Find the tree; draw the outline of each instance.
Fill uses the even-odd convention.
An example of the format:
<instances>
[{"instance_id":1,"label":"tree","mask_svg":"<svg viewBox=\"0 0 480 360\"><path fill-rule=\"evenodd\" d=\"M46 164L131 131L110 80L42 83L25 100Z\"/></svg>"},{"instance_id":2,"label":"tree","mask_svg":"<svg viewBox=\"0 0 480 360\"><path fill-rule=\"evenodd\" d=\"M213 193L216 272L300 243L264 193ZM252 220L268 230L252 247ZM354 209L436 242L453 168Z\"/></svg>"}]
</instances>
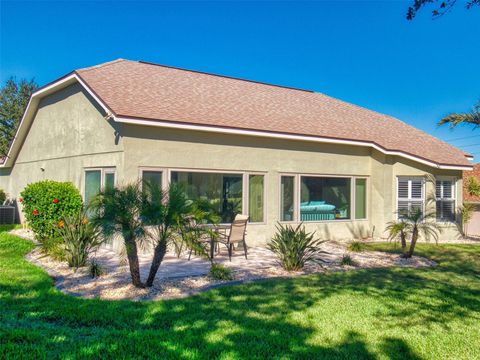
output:
<instances>
[{"instance_id":1,"label":"tree","mask_svg":"<svg viewBox=\"0 0 480 360\"><path fill-rule=\"evenodd\" d=\"M172 183L167 191L162 190L158 185L151 183L144 183L146 197L144 196L141 214L142 221L149 229L148 235L154 245L154 254L146 285L152 286L159 267L166 253L169 244L180 237L180 241L184 241L187 247L191 248L204 254L208 254L199 242L200 237L207 234L208 230L193 225L206 220L215 222L216 218L211 213L187 198L186 194L180 186Z\"/></svg>"},{"instance_id":2,"label":"tree","mask_svg":"<svg viewBox=\"0 0 480 360\"><path fill-rule=\"evenodd\" d=\"M388 233L388 240L394 240L400 238L402 254L403 257L405 257L407 250L407 236L410 230L409 224L403 220L398 221L392 221L387 224L386 230Z\"/></svg>"},{"instance_id":3,"label":"tree","mask_svg":"<svg viewBox=\"0 0 480 360\"><path fill-rule=\"evenodd\" d=\"M431 4L437 4L436 8L432 12L432 18L438 18L444 15L450 11L457 2L457 0L414 0L413 4L408 8L406 16L407 20L412 20L416 15L418 11L426 5ZM480 6L480 0L467 0L465 3L465 8L470 9L475 6Z\"/></svg>"},{"instance_id":4,"label":"tree","mask_svg":"<svg viewBox=\"0 0 480 360\"><path fill-rule=\"evenodd\" d=\"M9 148L27 105L31 94L39 87L33 79L29 80L21 79L18 83L15 78L11 77L6 82L4 86L0 90L0 156L6 156L8 152Z\"/></svg>"},{"instance_id":5,"label":"tree","mask_svg":"<svg viewBox=\"0 0 480 360\"><path fill-rule=\"evenodd\" d=\"M480 182L473 176L469 176L467 180L467 189L468 193L472 196L480 196Z\"/></svg>"},{"instance_id":6,"label":"tree","mask_svg":"<svg viewBox=\"0 0 480 360\"><path fill-rule=\"evenodd\" d=\"M441 232L441 229L435 221L430 220L436 216L432 213L425 213L420 209L414 209L404 216L398 221L390 222L385 230L389 232L389 237L391 240L400 236L402 243L402 258L412 258L416 244L420 236L423 236L427 241L433 238L437 241L439 232ZM406 239L409 235L411 237L410 245L408 248Z\"/></svg>"},{"instance_id":7,"label":"tree","mask_svg":"<svg viewBox=\"0 0 480 360\"><path fill-rule=\"evenodd\" d=\"M93 212L91 222L99 226L105 238L111 238L116 235L121 235L124 241L133 285L141 288L145 287L140 278L140 272L138 256L138 245L145 237L145 228L140 216L141 209L144 202L144 196L138 183L135 183L124 186L115 188L109 187L97 195L90 203L89 210Z\"/></svg>"},{"instance_id":8,"label":"tree","mask_svg":"<svg viewBox=\"0 0 480 360\"><path fill-rule=\"evenodd\" d=\"M448 115L439 121L438 125L440 126L448 124L451 129L459 125L473 125L474 129L480 126L480 99L477 104L473 107L472 111L465 113L453 113Z\"/></svg>"}]
</instances>

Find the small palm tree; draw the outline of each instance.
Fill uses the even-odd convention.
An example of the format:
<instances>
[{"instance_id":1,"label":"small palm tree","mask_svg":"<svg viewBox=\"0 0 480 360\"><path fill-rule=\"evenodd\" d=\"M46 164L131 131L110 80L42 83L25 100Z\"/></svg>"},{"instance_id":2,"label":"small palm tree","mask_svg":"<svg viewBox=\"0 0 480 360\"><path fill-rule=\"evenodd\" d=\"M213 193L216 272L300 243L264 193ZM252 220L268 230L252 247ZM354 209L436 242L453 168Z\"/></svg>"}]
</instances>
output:
<instances>
[{"instance_id":1,"label":"small palm tree","mask_svg":"<svg viewBox=\"0 0 480 360\"><path fill-rule=\"evenodd\" d=\"M424 213L420 208L416 208L401 217L403 218L397 222L390 222L385 230L389 232L389 237L392 238L400 237L402 244L402 257L407 258L412 258L416 244L420 236L422 236L428 241L432 238L436 241L438 240L438 236L441 231L441 229L436 222L430 220L435 218L435 213ZM407 245L406 238L410 235L411 237L410 245L407 251Z\"/></svg>"},{"instance_id":2,"label":"small palm tree","mask_svg":"<svg viewBox=\"0 0 480 360\"><path fill-rule=\"evenodd\" d=\"M449 124L450 128L453 128L461 124L473 125L476 128L480 126L480 100L474 107L472 111L467 113L454 113L450 114L439 121L438 125L440 126L445 124Z\"/></svg>"},{"instance_id":3,"label":"small palm tree","mask_svg":"<svg viewBox=\"0 0 480 360\"><path fill-rule=\"evenodd\" d=\"M191 224L208 220L215 222L215 218L201 206L194 202L188 199L182 187L176 184L171 184L167 191L162 190L158 185L146 182L144 191L146 195L142 206L141 217L145 225L149 226L149 236L152 240L154 245L154 254L146 285L152 286L157 272L166 253L169 244L180 238L187 246L197 251L203 249L201 245L198 241L204 232L209 230L204 230ZM205 250L201 253L208 253Z\"/></svg>"},{"instance_id":4,"label":"small palm tree","mask_svg":"<svg viewBox=\"0 0 480 360\"><path fill-rule=\"evenodd\" d=\"M386 230L388 233L388 240L394 240L399 238L401 243L402 255L404 258L407 251L407 237L410 232L411 228L410 224L402 219L398 221L392 221L387 224Z\"/></svg>"},{"instance_id":5,"label":"small palm tree","mask_svg":"<svg viewBox=\"0 0 480 360\"><path fill-rule=\"evenodd\" d=\"M99 193L91 202L89 208L93 223L99 226L105 238L110 238L116 235L121 235L124 241L133 285L140 288L144 287L140 277L140 273L138 255L138 244L145 238L145 228L139 216L141 207L143 202L143 194L138 183L133 183L125 186L116 188L110 187Z\"/></svg>"}]
</instances>

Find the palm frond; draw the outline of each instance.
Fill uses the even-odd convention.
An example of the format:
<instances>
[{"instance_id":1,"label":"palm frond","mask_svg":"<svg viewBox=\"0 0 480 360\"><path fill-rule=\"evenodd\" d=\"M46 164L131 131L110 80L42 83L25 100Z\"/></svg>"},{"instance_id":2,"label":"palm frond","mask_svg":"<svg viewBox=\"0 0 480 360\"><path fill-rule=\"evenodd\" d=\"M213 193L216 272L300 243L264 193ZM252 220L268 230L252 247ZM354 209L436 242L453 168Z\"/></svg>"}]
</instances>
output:
<instances>
[{"instance_id":1,"label":"palm frond","mask_svg":"<svg viewBox=\"0 0 480 360\"><path fill-rule=\"evenodd\" d=\"M439 121L438 125L440 126L448 124L451 129L459 125L473 125L475 128L480 126L480 100L470 112L464 113L453 113L448 115Z\"/></svg>"}]
</instances>

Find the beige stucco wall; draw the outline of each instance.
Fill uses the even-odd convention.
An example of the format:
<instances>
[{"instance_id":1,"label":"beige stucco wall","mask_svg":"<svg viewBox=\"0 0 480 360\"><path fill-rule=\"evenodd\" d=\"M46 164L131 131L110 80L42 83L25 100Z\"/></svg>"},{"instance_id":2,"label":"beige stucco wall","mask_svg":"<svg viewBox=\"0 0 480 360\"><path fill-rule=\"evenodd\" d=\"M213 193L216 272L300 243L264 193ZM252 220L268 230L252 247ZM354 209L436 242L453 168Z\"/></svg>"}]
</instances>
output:
<instances>
[{"instance_id":1,"label":"beige stucco wall","mask_svg":"<svg viewBox=\"0 0 480 360\"><path fill-rule=\"evenodd\" d=\"M280 173L318 174L338 176L362 176L368 179L367 220L343 220L304 224L309 231L316 231L320 237L330 239L348 239L371 236L381 237L387 222L395 218L397 176L423 176L427 174L449 176L461 179L460 171L440 171L402 158L386 155L367 147L316 143L161 128L118 124L105 120L103 112L79 85L74 85L42 99L37 114L13 168L0 170L0 186L6 190L10 197L15 198L28 183L44 179L71 181L84 192L84 169L90 167L115 167L117 180L120 184L138 180L141 167L171 169L196 169L259 172L265 173L266 189L266 221L262 224L249 224L247 241L252 245L266 242L274 232L279 216ZM445 225L444 238L458 236L455 226ZM461 205L461 180L457 181L457 205ZM433 184L427 182L427 193L433 191Z\"/></svg>"},{"instance_id":2,"label":"beige stucco wall","mask_svg":"<svg viewBox=\"0 0 480 360\"><path fill-rule=\"evenodd\" d=\"M318 174L345 176L364 176L368 178L368 220L340 220L328 222L304 223L308 231L315 231L321 238L336 239L348 239L371 236L380 237L385 235L383 231L387 222L395 219L396 193L396 176L425 176L429 174L454 176L461 179L461 172L438 171L394 156L386 156L375 150L365 147L314 143L234 135L218 134L202 132L128 125L124 127L125 161L125 179L138 179L141 167L165 169L197 169L255 172L265 172L266 190L266 224L249 224L247 240L252 244L263 243L272 236L279 218L279 208L280 174L285 173ZM446 226L446 232L442 235L450 238L458 234L455 226ZM434 185L427 182L427 192L432 190ZM461 191L457 195L461 200Z\"/></svg>"},{"instance_id":3,"label":"beige stucco wall","mask_svg":"<svg viewBox=\"0 0 480 360\"><path fill-rule=\"evenodd\" d=\"M105 166L113 166L117 168L117 173L121 176L123 168L123 142L116 132L121 132L119 125L106 121L100 108L96 106L89 95L78 85L72 85L41 100L37 113L16 160L14 167L9 169L4 168L0 169L0 187L6 190L9 197L15 199L28 183L46 179L61 181L71 181L80 189L84 189L84 169L88 167Z\"/></svg>"}]
</instances>

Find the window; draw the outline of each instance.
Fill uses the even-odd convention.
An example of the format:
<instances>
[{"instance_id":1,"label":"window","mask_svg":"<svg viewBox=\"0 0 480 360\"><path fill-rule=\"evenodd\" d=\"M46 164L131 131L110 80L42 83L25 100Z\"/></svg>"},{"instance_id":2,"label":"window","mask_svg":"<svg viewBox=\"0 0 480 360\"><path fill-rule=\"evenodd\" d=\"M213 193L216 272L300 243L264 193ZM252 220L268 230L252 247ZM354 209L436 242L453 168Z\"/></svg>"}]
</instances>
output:
<instances>
[{"instance_id":1,"label":"window","mask_svg":"<svg viewBox=\"0 0 480 360\"><path fill-rule=\"evenodd\" d=\"M190 200L204 200L209 203L213 210L220 218L222 223L228 223L232 222L236 214L242 213L243 191L243 174L216 173L200 172L171 171L171 182L181 184Z\"/></svg>"},{"instance_id":2,"label":"window","mask_svg":"<svg viewBox=\"0 0 480 360\"><path fill-rule=\"evenodd\" d=\"M294 221L294 180L295 180L294 176L281 176L281 197L280 201L281 217L280 215L281 221Z\"/></svg>"},{"instance_id":3,"label":"window","mask_svg":"<svg viewBox=\"0 0 480 360\"><path fill-rule=\"evenodd\" d=\"M351 205L351 178L341 178L310 176L301 176L300 203L300 221L307 221L335 220L344 219L351 219L350 211Z\"/></svg>"},{"instance_id":4,"label":"window","mask_svg":"<svg viewBox=\"0 0 480 360\"><path fill-rule=\"evenodd\" d=\"M101 190L106 188L115 186L115 169L111 168L107 168L105 169L90 169L85 171L85 189L84 196L85 204L89 205L88 204L94 196L98 194Z\"/></svg>"},{"instance_id":5,"label":"window","mask_svg":"<svg viewBox=\"0 0 480 360\"><path fill-rule=\"evenodd\" d=\"M366 185L366 178L356 178L355 181L355 219L367 219L367 209L366 190L367 192Z\"/></svg>"},{"instance_id":6,"label":"window","mask_svg":"<svg viewBox=\"0 0 480 360\"><path fill-rule=\"evenodd\" d=\"M455 221L455 188L453 180L440 180L436 179L436 217L437 221Z\"/></svg>"},{"instance_id":7,"label":"window","mask_svg":"<svg viewBox=\"0 0 480 360\"><path fill-rule=\"evenodd\" d=\"M249 194L248 198L249 204L249 222L264 222L264 175L259 175L253 174L249 176Z\"/></svg>"},{"instance_id":8,"label":"window","mask_svg":"<svg viewBox=\"0 0 480 360\"><path fill-rule=\"evenodd\" d=\"M161 189L162 187L162 178L163 172L161 171L157 171L143 170L142 173L142 189L146 183L149 183L158 187Z\"/></svg>"},{"instance_id":9,"label":"window","mask_svg":"<svg viewBox=\"0 0 480 360\"><path fill-rule=\"evenodd\" d=\"M417 209L424 211L424 180L421 178L398 178L397 185L397 208L398 218L401 218L409 214L413 211Z\"/></svg>"}]
</instances>

